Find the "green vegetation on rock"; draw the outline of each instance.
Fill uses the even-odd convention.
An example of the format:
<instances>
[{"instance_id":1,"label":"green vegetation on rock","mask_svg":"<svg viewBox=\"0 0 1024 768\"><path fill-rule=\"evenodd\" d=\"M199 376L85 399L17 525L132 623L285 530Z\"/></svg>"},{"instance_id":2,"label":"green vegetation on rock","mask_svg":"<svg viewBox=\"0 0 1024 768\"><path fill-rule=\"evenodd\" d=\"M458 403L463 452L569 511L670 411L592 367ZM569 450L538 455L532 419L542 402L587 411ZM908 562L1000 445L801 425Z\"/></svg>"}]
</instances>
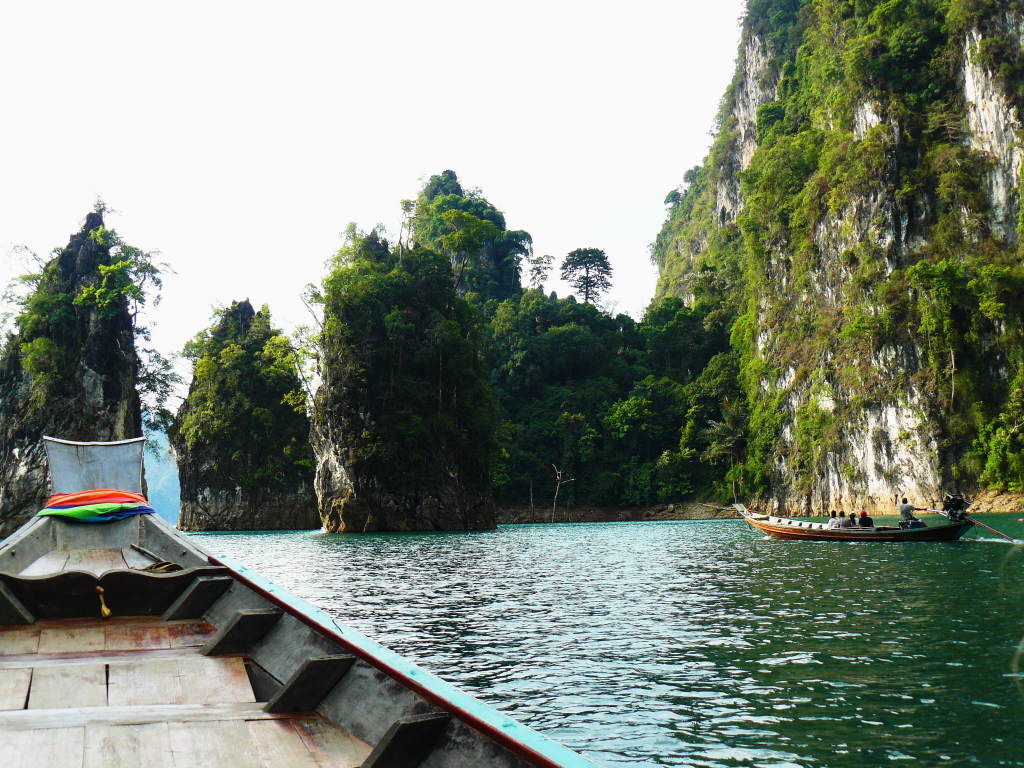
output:
<instances>
[{"instance_id":1,"label":"green vegetation on rock","mask_svg":"<svg viewBox=\"0 0 1024 768\"><path fill-rule=\"evenodd\" d=\"M309 443L309 422L306 411L306 393L299 376L296 357L288 338L272 325L270 311L266 305L257 313L246 299L214 312L214 322L186 344L183 354L192 364L193 376L188 395L180 407L168 433L179 462L204 468L198 473L207 476L207 485L237 485L252 490L283 490L304 482L311 485L314 460ZM183 497L188 485L202 484L202 478L183 478Z\"/></svg>"},{"instance_id":2,"label":"green vegetation on rock","mask_svg":"<svg viewBox=\"0 0 1024 768\"><path fill-rule=\"evenodd\" d=\"M521 290L521 261L532 256L532 238L528 232L520 230L510 231L506 227L504 214L485 199L479 189L464 190L453 171L447 169L442 174L431 176L420 191L415 202L403 201L403 210L412 215L410 227L413 239L420 246L448 256L458 279L457 286L461 294L474 294L482 300L509 298Z\"/></svg>"},{"instance_id":3,"label":"green vegetation on rock","mask_svg":"<svg viewBox=\"0 0 1024 768\"><path fill-rule=\"evenodd\" d=\"M551 257L530 255L525 232L509 236L516 244L499 263L490 256L505 220L478 190L464 194L454 173L448 171L428 179L415 204L404 202L415 244L390 246L377 230L363 234L352 225L319 295L325 309L320 367L326 383L317 405L323 493L356 510L346 494L376 498L383 490L367 491L367 479L394 488L438 475L437 463L443 459L489 480L498 503L550 506L559 474L574 481L561 487L559 504L644 504L680 500L687 494L730 496L739 441L731 437L727 449L714 451L722 437L709 428L722 417L722 396L738 397L738 357L729 346L728 328L710 305L693 308L672 297L652 306L640 323L623 314L613 317L593 304L609 284L610 268L606 254L597 248L577 249L565 259L585 301L546 294L540 285L553 265ZM378 512L362 510L343 529L359 529ZM523 291L518 281L524 258L536 288ZM438 214L437 200L450 207ZM473 219L451 217L453 210ZM461 236L462 251L452 243Z\"/></svg>"},{"instance_id":4,"label":"green vegetation on rock","mask_svg":"<svg viewBox=\"0 0 1024 768\"><path fill-rule=\"evenodd\" d=\"M736 78L724 98L715 141L704 163L685 174L685 186L668 194L668 218L651 251L661 269L658 297L680 296L729 332L749 413L748 450L740 470L744 492L809 496L826 472L826 457L842 457L841 438L870 414L897 407L921 417L921 433L892 436L885 429L870 437L879 455L895 456L893 440L914 441L917 455L929 455L944 486L1020 488L1024 485L1024 441L1021 434L1022 330L1024 275L1016 223L1020 195L991 181L1001 172L999 148L983 153L972 135L964 80L986 78L997 87L986 108L996 109L999 94L1009 108L1022 108L1020 19L1018 3L995 0L761 0L748 5ZM740 164L749 142L752 96L767 90L775 94L756 108L756 147L745 169ZM855 489L864 468L848 462L841 470ZM910 469L879 469L896 488ZM759 67L754 51L770 62Z\"/></svg>"},{"instance_id":5,"label":"green vegetation on rock","mask_svg":"<svg viewBox=\"0 0 1024 768\"><path fill-rule=\"evenodd\" d=\"M136 344L148 340L148 331L139 321L140 310L160 288L160 267L150 254L128 245L103 224L103 204L98 204L64 248L55 249L48 259L36 259L37 268L12 285L5 298L14 309L14 331L5 338L0 361L0 537L8 534L43 506L50 491L49 475L42 437L46 435L72 440L95 441L120 440L142 436L146 423L162 423L168 414L163 406L174 379L168 361Z\"/></svg>"},{"instance_id":6,"label":"green vegetation on rock","mask_svg":"<svg viewBox=\"0 0 1024 768\"><path fill-rule=\"evenodd\" d=\"M499 502L523 504L533 496L539 507L554 495L556 468L576 480L559 493L568 504L644 504L679 500L687 494L714 495L723 493L727 464L707 468L700 460L711 444L704 430L720 413L720 392L737 393L736 368L725 334L705 332L702 315L673 297L651 307L640 324L625 315L611 317L593 305L532 290L502 303L492 317L486 356L493 390L499 404L501 452L496 464L495 481Z\"/></svg>"},{"instance_id":7,"label":"green vegetation on rock","mask_svg":"<svg viewBox=\"0 0 1024 768\"><path fill-rule=\"evenodd\" d=\"M328 530L388 530L490 528L494 526L489 460L494 451L494 407L478 352L481 334L479 313L456 292L455 277L463 265L424 247L393 247L375 230L365 234L350 225L344 245L332 262L317 297L325 312L318 359L323 382L316 396L314 434L319 442L321 514ZM481 271L474 269L471 280L483 279Z\"/></svg>"}]
</instances>

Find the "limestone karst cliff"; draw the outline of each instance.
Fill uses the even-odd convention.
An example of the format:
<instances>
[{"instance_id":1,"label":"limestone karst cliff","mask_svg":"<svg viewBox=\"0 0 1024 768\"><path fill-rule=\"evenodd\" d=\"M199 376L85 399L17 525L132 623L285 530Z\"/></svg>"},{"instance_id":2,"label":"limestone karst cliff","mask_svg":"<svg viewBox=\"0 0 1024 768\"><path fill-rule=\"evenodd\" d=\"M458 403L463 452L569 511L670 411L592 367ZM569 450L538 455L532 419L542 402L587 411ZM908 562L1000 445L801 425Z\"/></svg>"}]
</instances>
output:
<instances>
[{"instance_id":1,"label":"limestone karst cliff","mask_svg":"<svg viewBox=\"0 0 1024 768\"><path fill-rule=\"evenodd\" d=\"M496 525L490 474L490 457L494 449L493 403L478 354L476 317L468 303L456 294L449 259L425 249L394 251L374 231L367 235L352 230L323 285L324 320L319 361L322 381L315 399L312 436L318 459L316 487L323 526L329 532L354 532L493 529Z\"/></svg>"},{"instance_id":2,"label":"limestone karst cliff","mask_svg":"<svg viewBox=\"0 0 1024 768\"><path fill-rule=\"evenodd\" d=\"M17 319L16 332L5 340L0 361L0 537L7 536L39 510L50 495L50 479L42 436L48 435L71 440L106 441L136 437L142 434L140 399L137 390L139 362L134 343L133 319L125 289L131 280L131 255L126 255L113 234L104 228L102 212L89 213L81 230L33 278Z\"/></svg>"},{"instance_id":3,"label":"limestone karst cliff","mask_svg":"<svg viewBox=\"0 0 1024 768\"><path fill-rule=\"evenodd\" d=\"M188 396L182 403L169 431L170 445L177 462L181 494L181 509L178 525L181 530L272 530L317 529L321 527L313 485L313 458L308 440L309 430L305 395L288 338L272 326L268 307L256 312L247 299L217 312L213 326L201 332L186 346L185 355L193 363L193 376Z\"/></svg>"},{"instance_id":4,"label":"limestone karst cliff","mask_svg":"<svg viewBox=\"0 0 1024 768\"><path fill-rule=\"evenodd\" d=\"M706 310L706 326L728 324L749 414L746 462L736 470L747 493L791 513L843 508L891 509L893 497L904 494L921 504L953 489L1019 488L1024 479L1022 455L1022 274L1018 240L1020 167L1021 48L1024 19L1014 2L841 2L830 0L751 0L745 18L735 78L726 95L714 145L704 163L685 174L685 186L670 195L668 219L652 250L661 271L658 296L677 296Z\"/></svg>"}]
</instances>

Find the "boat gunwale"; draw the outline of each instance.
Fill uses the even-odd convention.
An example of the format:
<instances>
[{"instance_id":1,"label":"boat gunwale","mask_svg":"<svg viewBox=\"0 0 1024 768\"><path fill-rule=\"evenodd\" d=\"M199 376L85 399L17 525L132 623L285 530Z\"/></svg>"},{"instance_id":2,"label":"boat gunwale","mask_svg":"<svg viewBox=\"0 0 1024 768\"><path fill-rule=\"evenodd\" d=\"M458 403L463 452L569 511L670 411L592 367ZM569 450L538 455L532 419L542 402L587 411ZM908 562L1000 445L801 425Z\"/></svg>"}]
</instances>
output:
<instances>
[{"instance_id":1,"label":"boat gunwale","mask_svg":"<svg viewBox=\"0 0 1024 768\"><path fill-rule=\"evenodd\" d=\"M505 715L352 629L337 622L324 611L313 606L231 558L207 555L211 562L228 568L234 578L329 640L338 644L404 686L519 757L541 768L595 768L595 764L562 744ZM509 732L518 730L522 733L514 735Z\"/></svg>"}]
</instances>

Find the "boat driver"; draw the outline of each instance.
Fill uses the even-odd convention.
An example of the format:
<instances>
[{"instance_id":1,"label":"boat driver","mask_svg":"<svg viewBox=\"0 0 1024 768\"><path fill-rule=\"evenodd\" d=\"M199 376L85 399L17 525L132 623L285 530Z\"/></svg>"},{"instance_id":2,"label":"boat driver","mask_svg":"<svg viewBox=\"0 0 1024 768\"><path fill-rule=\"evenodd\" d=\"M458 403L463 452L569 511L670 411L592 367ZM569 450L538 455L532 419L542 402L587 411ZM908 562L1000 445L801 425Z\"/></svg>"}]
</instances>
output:
<instances>
[{"instance_id":1,"label":"boat driver","mask_svg":"<svg viewBox=\"0 0 1024 768\"><path fill-rule=\"evenodd\" d=\"M916 507L908 502L907 498L903 496L902 502L898 507L900 514L900 528L921 528L925 526L914 514Z\"/></svg>"}]
</instances>

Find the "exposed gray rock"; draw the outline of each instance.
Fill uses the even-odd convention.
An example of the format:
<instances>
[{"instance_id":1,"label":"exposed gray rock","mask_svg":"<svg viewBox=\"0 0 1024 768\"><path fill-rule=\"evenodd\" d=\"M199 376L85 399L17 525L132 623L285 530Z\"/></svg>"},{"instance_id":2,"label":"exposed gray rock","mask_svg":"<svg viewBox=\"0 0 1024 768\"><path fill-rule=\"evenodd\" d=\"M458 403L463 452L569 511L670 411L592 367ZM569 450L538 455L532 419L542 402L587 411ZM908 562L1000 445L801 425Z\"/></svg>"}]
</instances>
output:
<instances>
[{"instance_id":1,"label":"exposed gray rock","mask_svg":"<svg viewBox=\"0 0 1024 768\"><path fill-rule=\"evenodd\" d=\"M716 189L716 205L719 227L734 223L743 207L742 189L738 174L749 167L757 147L757 109L777 99L779 77L771 71L772 59L765 43L760 37L751 36L741 48L742 65L740 78L736 84L736 97L733 108L727 117L729 129L735 131L736 135L728 161L730 172L720 175Z\"/></svg>"},{"instance_id":2,"label":"exposed gray rock","mask_svg":"<svg viewBox=\"0 0 1024 768\"><path fill-rule=\"evenodd\" d=\"M272 491L246 488L240 485L229 485L228 478L222 478L225 482L211 482L220 475L215 467L193 467L183 472L179 471L181 486L181 503L178 528L187 531L300 530L319 529L321 524L312 484L304 483L284 491Z\"/></svg>"},{"instance_id":3,"label":"exposed gray rock","mask_svg":"<svg viewBox=\"0 0 1024 768\"><path fill-rule=\"evenodd\" d=\"M486 463L470 470L473 474L466 476L455 466L447 466L444 447L438 446L440 461L429 467L412 466L399 461L380 474L360 467L349 445L363 432L370 418L361 403L359 382L354 381L346 362L326 353L323 368L323 381L316 395L318 418L314 420L311 437L314 450L318 457L315 485L323 527L328 532L356 532L471 530L486 530L496 528L495 509Z\"/></svg>"},{"instance_id":4,"label":"exposed gray rock","mask_svg":"<svg viewBox=\"0 0 1024 768\"><path fill-rule=\"evenodd\" d=\"M972 148L986 153L993 163L987 177L994 227L1008 243L1017 243L1017 223L1019 208L1019 187L1023 153L1018 136L1021 126L1016 110L1008 101L1001 88L995 83L992 75L975 61L977 50L984 37L980 31L972 30L966 37L964 55L964 93L968 106L968 143ZM1016 14L1007 14L1000 25L1008 38L1019 48L1024 37L1024 19Z\"/></svg>"}]
</instances>

